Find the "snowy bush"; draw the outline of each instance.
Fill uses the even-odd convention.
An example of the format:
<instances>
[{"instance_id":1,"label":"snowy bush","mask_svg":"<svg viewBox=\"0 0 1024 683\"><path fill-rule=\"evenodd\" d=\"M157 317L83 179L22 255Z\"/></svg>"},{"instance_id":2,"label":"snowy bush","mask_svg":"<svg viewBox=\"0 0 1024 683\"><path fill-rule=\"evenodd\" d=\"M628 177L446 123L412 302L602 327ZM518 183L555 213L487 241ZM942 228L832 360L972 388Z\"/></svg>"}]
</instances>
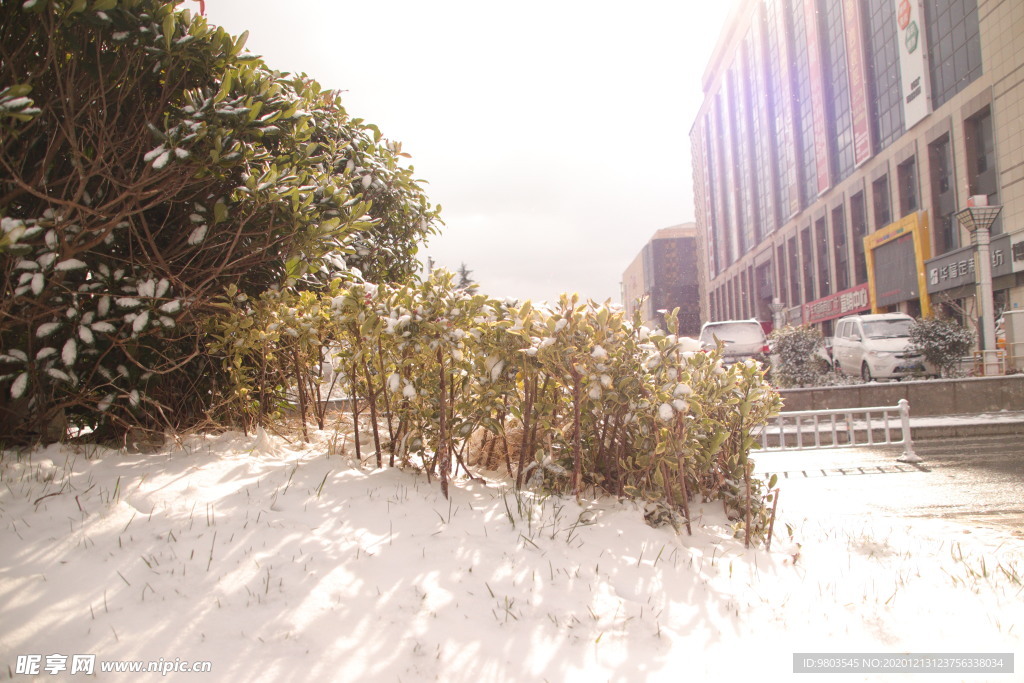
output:
<instances>
[{"instance_id":1,"label":"snowy bush","mask_svg":"<svg viewBox=\"0 0 1024 683\"><path fill-rule=\"evenodd\" d=\"M910 329L910 345L916 350L924 355L926 361L939 368L944 376L953 376L961 358L968 354L974 342L973 332L951 319L922 318L916 320Z\"/></svg>"},{"instance_id":2,"label":"snowy bush","mask_svg":"<svg viewBox=\"0 0 1024 683\"><path fill-rule=\"evenodd\" d=\"M321 288L338 274L399 281L415 272L415 244L435 229L436 216L403 160L401 146L383 139L376 127L348 116L338 97L307 77L278 73L242 51L244 42L172 3L153 0L50 1L1 3L0 160L5 170L0 180L0 432L29 439L56 425L46 437L60 438L64 419L113 436L130 428L187 427L205 419L225 378L208 356L204 326L225 303L218 300L230 286L238 294L254 297L277 287Z\"/></svg>"},{"instance_id":3,"label":"snowy bush","mask_svg":"<svg viewBox=\"0 0 1024 683\"><path fill-rule=\"evenodd\" d=\"M770 335L773 352L773 376L778 386L786 388L812 386L821 384L829 369L825 360L817 354L824 344L820 330L807 326L786 326L775 330Z\"/></svg>"},{"instance_id":4,"label":"snowy bush","mask_svg":"<svg viewBox=\"0 0 1024 683\"><path fill-rule=\"evenodd\" d=\"M326 345L341 378L340 394L361 398L349 404L352 420L370 432L372 443L366 443L356 429L354 446L359 457L373 457L377 465L418 462L447 489L449 476L468 465L467 451L480 434L493 445L502 442L507 472L522 486L578 495L586 488L669 505L687 519L690 499L722 500L740 529L758 539L768 523L764 484L752 476L753 431L781 407L778 395L765 381L761 365L750 361L724 368L717 353L701 353L696 342L625 319L623 311L565 295L553 306L498 300L458 287L453 274L438 269L425 282L400 285L333 284L323 295L290 291L268 293L257 300L233 297L234 311L212 322L213 349L233 383L224 388L224 420L241 417L246 427L272 422L294 387L300 411L324 424L317 382Z\"/></svg>"}]
</instances>

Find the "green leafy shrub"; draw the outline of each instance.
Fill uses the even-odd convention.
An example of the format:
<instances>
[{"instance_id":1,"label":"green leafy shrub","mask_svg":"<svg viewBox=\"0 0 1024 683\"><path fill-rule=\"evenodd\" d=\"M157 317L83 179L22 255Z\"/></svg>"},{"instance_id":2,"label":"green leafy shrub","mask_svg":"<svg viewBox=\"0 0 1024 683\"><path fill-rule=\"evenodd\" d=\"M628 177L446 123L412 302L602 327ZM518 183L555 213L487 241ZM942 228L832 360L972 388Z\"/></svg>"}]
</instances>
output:
<instances>
[{"instance_id":1,"label":"green leafy shrub","mask_svg":"<svg viewBox=\"0 0 1024 683\"><path fill-rule=\"evenodd\" d=\"M519 486L541 487L550 492L576 494L588 488L669 506L688 520L691 499L721 500L740 531L757 540L768 526L764 484L753 476L754 430L782 405L757 362L723 366L717 353L701 353L695 342L668 332L648 329L619 310L566 295L552 305L496 300L459 287L452 274L438 269L425 282L396 285L332 284L324 295L280 291L255 300L233 297L234 311L216 320L211 327L225 370L236 383L224 389L225 415L244 415L246 427L275 420L274 407L287 403L299 387L314 387L327 346L341 371L342 394L362 399L351 403L353 421L372 431L372 452L377 464L409 463L414 454L446 492L449 477L461 467L468 471L466 453L477 433L507 444L507 465ZM316 402L300 398L300 411L311 413ZM362 458L364 445L357 428L355 448ZM236 330L250 325L257 330L242 337Z\"/></svg>"},{"instance_id":2,"label":"green leafy shrub","mask_svg":"<svg viewBox=\"0 0 1024 683\"><path fill-rule=\"evenodd\" d=\"M351 273L368 280L401 280L414 274L416 243L434 231L435 217L398 144L384 140L376 127L348 116L337 94L323 89L312 79L276 72L242 50L246 36L236 38L172 3L153 0L44 0L0 3L0 285L0 432L29 440L58 423L50 438L62 436L62 418L113 437L131 427L180 428L198 424L218 408L210 402L226 379L209 357L205 325L224 303L217 301L230 286L235 296L257 297L276 288L322 289L334 277Z\"/></svg>"},{"instance_id":3,"label":"green leafy shrub","mask_svg":"<svg viewBox=\"0 0 1024 683\"><path fill-rule=\"evenodd\" d=\"M944 377L955 376L957 367L961 358L968 354L974 342L973 333L952 319L920 318L915 321L910 330L910 343L913 348L924 355L926 361L939 368Z\"/></svg>"}]
</instances>

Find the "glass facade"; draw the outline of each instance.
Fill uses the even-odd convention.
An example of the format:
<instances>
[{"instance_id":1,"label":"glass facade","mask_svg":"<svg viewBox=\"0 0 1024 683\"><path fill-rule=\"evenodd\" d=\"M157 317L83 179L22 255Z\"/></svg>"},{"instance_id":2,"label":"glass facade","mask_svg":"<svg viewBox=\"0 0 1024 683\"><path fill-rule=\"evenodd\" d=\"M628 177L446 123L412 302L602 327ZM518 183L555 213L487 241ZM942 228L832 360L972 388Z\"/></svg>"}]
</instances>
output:
<instances>
[{"instance_id":1,"label":"glass facade","mask_svg":"<svg viewBox=\"0 0 1024 683\"><path fill-rule=\"evenodd\" d=\"M899 190L900 217L904 217L919 209L918 188L918 179L916 159L912 156L897 167L897 179Z\"/></svg>"},{"instance_id":2,"label":"glass facade","mask_svg":"<svg viewBox=\"0 0 1024 683\"><path fill-rule=\"evenodd\" d=\"M968 190L970 195L986 195L990 205L1000 204L998 181L996 171L994 138L990 108L987 107L964 122L965 140L967 151ZM993 235L1003 233L1003 223L1001 215L989 229Z\"/></svg>"},{"instance_id":3,"label":"glass facade","mask_svg":"<svg viewBox=\"0 0 1024 683\"><path fill-rule=\"evenodd\" d=\"M791 68L794 75L793 107L797 130L798 172L801 194L800 206L805 207L817 197L817 167L816 162L808 47L808 42L803 3L799 0L795 0L792 5L792 10L789 14L791 39L790 44L793 61Z\"/></svg>"},{"instance_id":4,"label":"glass facade","mask_svg":"<svg viewBox=\"0 0 1024 683\"><path fill-rule=\"evenodd\" d=\"M977 0L930 0L923 3L928 41L932 104L933 108L938 108L982 74L981 49L979 29Z\"/></svg>"},{"instance_id":5,"label":"glass facade","mask_svg":"<svg viewBox=\"0 0 1024 683\"><path fill-rule=\"evenodd\" d=\"M793 92L789 69L790 57L789 40L786 27L790 0L766 0L764 19L768 90L771 94L772 122L770 129L773 134L775 173L775 203L780 224L800 210L800 191L793 123Z\"/></svg>"},{"instance_id":6,"label":"glass facade","mask_svg":"<svg viewBox=\"0 0 1024 683\"><path fill-rule=\"evenodd\" d=\"M710 304L718 316L770 316L768 286L791 308L868 282L864 238L900 218L927 210L934 257L961 247L961 232L954 213L969 195L987 195L991 204L1000 200L992 113L979 88L977 111L944 111L936 115L919 111L927 98L913 99L915 83L923 83L933 109L942 105L982 75L978 0L914 0L923 49L901 70L901 45L911 46L901 28L898 0L745 0L734 31L712 67L705 107L693 137L696 172L705 176L698 199L707 239L708 272L714 286ZM924 121L931 118L926 127L915 123L913 136L907 134L906 121ZM904 84L904 73L923 78ZM775 264L765 268L765 253ZM756 251L761 265L753 266Z\"/></svg>"},{"instance_id":7,"label":"glass facade","mask_svg":"<svg viewBox=\"0 0 1024 683\"><path fill-rule=\"evenodd\" d=\"M888 174L886 174L872 182L872 190L874 217L876 229L880 229L892 222L890 192Z\"/></svg>"},{"instance_id":8,"label":"glass facade","mask_svg":"<svg viewBox=\"0 0 1024 683\"><path fill-rule=\"evenodd\" d=\"M755 227L757 220L755 212L755 199L752 152L753 148L750 126L750 109L746 95L745 76L743 69L730 70L727 76L727 85L732 116L730 123L733 132L732 139L732 153L736 168L737 217L738 249L737 259L751 250L755 244Z\"/></svg>"},{"instance_id":9,"label":"glass facade","mask_svg":"<svg viewBox=\"0 0 1024 683\"><path fill-rule=\"evenodd\" d=\"M801 296L800 281L800 260L798 250L797 239L794 237L788 240L789 287L790 291L789 305L792 306L803 301Z\"/></svg>"},{"instance_id":10,"label":"glass facade","mask_svg":"<svg viewBox=\"0 0 1024 683\"><path fill-rule=\"evenodd\" d=\"M777 269L776 276L776 281L779 286L779 298L785 302L791 300L787 297L786 286L788 279L786 269L786 260L784 243L780 243L776 250L775 264Z\"/></svg>"},{"instance_id":11,"label":"glass facade","mask_svg":"<svg viewBox=\"0 0 1024 683\"><path fill-rule=\"evenodd\" d=\"M859 285L867 282L867 272L865 252L863 240L867 233L867 225L866 204L863 192L853 195L850 200L851 236L854 265L854 278L853 285Z\"/></svg>"},{"instance_id":12,"label":"glass facade","mask_svg":"<svg viewBox=\"0 0 1024 683\"><path fill-rule=\"evenodd\" d=\"M843 20L842 4L834 0L827 0L819 4L819 16L822 25L819 33L822 37L824 60L824 75L826 82L826 121L831 149L830 160L832 175L836 182L847 178L855 167L854 142L850 103L850 92L847 68L845 34Z\"/></svg>"},{"instance_id":13,"label":"glass facade","mask_svg":"<svg viewBox=\"0 0 1024 683\"><path fill-rule=\"evenodd\" d=\"M831 211L833 251L835 264L835 291L842 291L850 287L847 246L846 225L843 207L839 206Z\"/></svg>"},{"instance_id":14,"label":"glass facade","mask_svg":"<svg viewBox=\"0 0 1024 683\"><path fill-rule=\"evenodd\" d=\"M720 92L714 99L713 111L710 121L711 156L715 162L713 170L716 184L723 191L715 193L716 202L715 241L717 247L719 268L723 270L733 261L731 243L733 221L731 197L733 193L726 189L734 187L727 158L724 153L725 148L722 118L722 97Z\"/></svg>"},{"instance_id":15,"label":"glass facade","mask_svg":"<svg viewBox=\"0 0 1024 683\"><path fill-rule=\"evenodd\" d=\"M824 297L832 292L831 285L828 232L825 218L822 218L815 222L815 241L817 249L818 291L818 297Z\"/></svg>"},{"instance_id":16,"label":"glass facade","mask_svg":"<svg viewBox=\"0 0 1024 683\"><path fill-rule=\"evenodd\" d=\"M801 258L804 282L803 281L805 301L810 301L817 298L815 286L814 252L812 242L811 228L807 227L802 230L801 235Z\"/></svg>"},{"instance_id":17,"label":"glass facade","mask_svg":"<svg viewBox=\"0 0 1024 683\"><path fill-rule=\"evenodd\" d=\"M757 204L756 211L758 218L756 236L758 243L776 229L779 223L779 217L776 209L777 179L773 171L774 148L770 128L772 105L772 98L765 76L761 17L756 17L748 38L744 58L748 87L747 95L752 106L752 127Z\"/></svg>"},{"instance_id":18,"label":"glass facade","mask_svg":"<svg viewBox=\"0 0 1024 683\"><path fill-rule=\"evenodd\" d=\"M868 85L871 101L871 122L876 152L886 148L904 132L904 123L900 89L901 79L896 30L895 3L891 0L863 0L866 20L866 46L868 69Z\"/></svg>"},{"instance_id":19,"label":"glass facade","mask_svg":"<svg viewBox=\"0 0 1024 683\"><path fill-rule=\"evenodd\" d=\"M933 221L934 255L942 254L960 247L958 226L954 213L956 209L955 190L953 181L952 164L949 136L944 135L929 145L929 158L931 173L931 182L933 202Z\"/></svg>"}]
</instances>

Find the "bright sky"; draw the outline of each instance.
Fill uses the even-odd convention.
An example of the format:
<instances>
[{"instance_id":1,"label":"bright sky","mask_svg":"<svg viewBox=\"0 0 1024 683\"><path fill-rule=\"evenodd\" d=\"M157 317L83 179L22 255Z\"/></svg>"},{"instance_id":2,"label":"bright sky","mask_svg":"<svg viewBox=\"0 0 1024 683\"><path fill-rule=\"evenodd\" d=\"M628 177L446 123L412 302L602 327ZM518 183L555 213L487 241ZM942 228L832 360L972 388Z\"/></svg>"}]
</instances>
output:
<instances>
[{"instance_id":1,"label":"bright sky","mask_svg":"<svg viewBox=\"0 0 1024 683\"><path fill-rule=\"evenodd\" d=\"M656 230L694 219L689 132L702 100L701 78L728 10L737 1L637 0L631 3L569 0L524 0L514 3L490 3L477 0L377 0L371 3L342 0L205 0L207 19L235 34L250 30L247 48L278 70L306 73L328 88L341 90L349 114L379 125L386 138L401 141L432 202L443 207L444 230L424 250L440 265L455 270L464 261L486 294L554 300L562 291L575 291L588 298L619 302L621 274Z\"/></svg>"}]
</instances>

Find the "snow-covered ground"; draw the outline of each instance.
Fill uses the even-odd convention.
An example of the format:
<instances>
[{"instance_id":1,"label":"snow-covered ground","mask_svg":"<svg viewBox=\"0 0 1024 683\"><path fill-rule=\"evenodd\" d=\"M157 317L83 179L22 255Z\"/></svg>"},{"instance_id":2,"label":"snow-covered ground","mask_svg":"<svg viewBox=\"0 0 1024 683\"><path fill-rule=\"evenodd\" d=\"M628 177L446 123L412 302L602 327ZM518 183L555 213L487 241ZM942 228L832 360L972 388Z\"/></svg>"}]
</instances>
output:
<instances>
[{"instance_id":1,"label":"snow-covered ground","mask_svg":"<svg viewBox=\"0 0 1024 683\"><path fill-rule=\"evenodd\" d=\"M55 445L29 454L4 453L0 471L0 659L17 680L18 655L42 655L40 679L84 677L44 672L47 655L95 654L98 680L141 680L139 674L100 673L102 661L210 661L211 674L177 674L197 681L552 681L819 680L792 672L794 652L1024 652L1024 540L1009 533L932 520L857 514L819 494L812 480L784 481L773 549L746 549L732 536L718 504L696 505L694 536L647 526L633 503L546 498L513 492L502 479L456 481L449 500L423 474L354 463L344 434L322 432L308 445L265 434L246 437L236 433L188 436L151 455ZM940 680L1021 680L1024 663L1017 661L1017 674L943 675ZM842 680L931 680L933 675L848 674Z\"/></svg>"}]
</instances>

